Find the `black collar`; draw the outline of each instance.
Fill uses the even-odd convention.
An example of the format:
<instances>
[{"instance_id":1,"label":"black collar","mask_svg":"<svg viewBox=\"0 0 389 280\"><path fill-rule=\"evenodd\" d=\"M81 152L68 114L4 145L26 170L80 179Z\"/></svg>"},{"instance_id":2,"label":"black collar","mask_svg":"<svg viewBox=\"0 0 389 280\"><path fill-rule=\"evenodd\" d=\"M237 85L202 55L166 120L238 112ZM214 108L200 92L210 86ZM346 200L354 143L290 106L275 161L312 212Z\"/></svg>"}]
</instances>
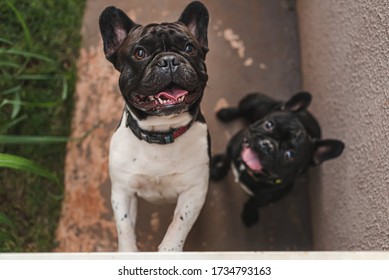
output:
<instances>
[{"instance_id":1,"label":"black collar","mask_svg":"<svg viewBox=\"0 0 389 280\"><path fill-rule=\"evenodd\" d=\"M149 143L160 144L168 144L173 143L175 139L176 139L183 134L190 128L193 123L194 117L187 125L180 127L171 129L167 131L157 132L144 130L139 127L138 123L132 116L130 112L126 106L125 110L127 115L126 126L130 128L133 133L141 140L143 140Z\"/></svg>"}]
</instances>

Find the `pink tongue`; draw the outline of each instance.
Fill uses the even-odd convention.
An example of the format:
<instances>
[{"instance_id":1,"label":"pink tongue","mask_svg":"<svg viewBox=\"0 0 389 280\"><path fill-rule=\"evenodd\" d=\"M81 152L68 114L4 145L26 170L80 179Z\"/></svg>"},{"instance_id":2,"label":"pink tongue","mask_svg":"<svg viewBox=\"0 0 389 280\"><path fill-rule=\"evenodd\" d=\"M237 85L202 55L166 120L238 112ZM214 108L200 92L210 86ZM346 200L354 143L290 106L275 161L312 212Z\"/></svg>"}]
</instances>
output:
<instances>
[{"instance_id":1,"label":"pink tongue","mask_svg":"<svg viewBox=\"0 0 389 280\"><path fill-rule=\"evenodd\" d=\"M177 87L172 87L174 88L167 89L157 94L157 98L163 97L166 99L172 99L176 100L182 96L188 94L188 91L182 89Z\"/></svg>"},{"instance_id":2,"label":"pink tongue","mask_svg":"<svg viewBox=\"0 0 389 280\"><path fill-rule=\"evenodd\" d=\"M262 166L260 161L258 157L250 148L246 147L244 147L241 156L242 156L242 160L246 163L249 168L254 171L259 172L262 170Z\"/></svg>"}]
</instances>

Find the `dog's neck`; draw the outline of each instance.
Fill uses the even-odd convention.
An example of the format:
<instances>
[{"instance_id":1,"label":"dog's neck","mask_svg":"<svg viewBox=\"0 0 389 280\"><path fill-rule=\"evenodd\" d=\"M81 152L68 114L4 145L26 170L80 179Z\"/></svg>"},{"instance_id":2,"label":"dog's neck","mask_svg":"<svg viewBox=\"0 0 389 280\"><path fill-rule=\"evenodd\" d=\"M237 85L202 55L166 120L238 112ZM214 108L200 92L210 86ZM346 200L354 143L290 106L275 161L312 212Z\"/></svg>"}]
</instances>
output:
<instances>
[{"instance_id":1,"label":"dog's neck","mask_svg":"<svg viewBox=\"0 0 389 280\"><path fill-rule=\"evenodd\" d=\"M191 126L194 120L194 119L189 113L185 113L169 116L155 117L151 116L145 120L141 121L135 117L133 113L126 107L126 125L138 139L143 140L149 143L158 144L170 144L174 142L179 137L187 131Z\"/></svg>"},{"instance_id":2,"label":"dog's neck","mask_svg":"<svg viewBox=\"0 0 389 280\"><path fill-rule=\"evenodd\" d=\"M180 114L165 116L150 116L146 119L140 120L134 115L128 107L127 109L127 113L131 114L132 119L136 121L138 126L143 130L154 132L162 132L177 128L186 126L193 121L193 116L186 112Z\"/></svg>"}]
</instances>

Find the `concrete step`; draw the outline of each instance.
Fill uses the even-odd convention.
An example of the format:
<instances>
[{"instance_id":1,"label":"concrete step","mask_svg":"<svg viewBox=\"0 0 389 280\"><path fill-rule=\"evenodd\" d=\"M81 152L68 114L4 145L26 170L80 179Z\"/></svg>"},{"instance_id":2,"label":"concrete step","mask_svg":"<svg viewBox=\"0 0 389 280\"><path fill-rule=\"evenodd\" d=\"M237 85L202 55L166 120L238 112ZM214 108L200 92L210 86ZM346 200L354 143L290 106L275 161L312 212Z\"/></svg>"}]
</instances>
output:
<instances>
[{"instance_id":1,"label":"concrete step","mask_svg":"<svg viewBox=\"0 0 389 280\"><path fill-rule=\"evenodd\" d=\"M104 56L98 26L98 17L105 6L114 5L127 12L133 20L141 24L153 22L176 21L188 1L168 0L141 0L123 1L88 0L83 27L83 46L78 64L79 80L76 93L76 102L73 123L73 136L79 136L96 125L97 127L87 139L80 143L69 143L66 163L65 200L57 234L59 245L56 251L113 251L117 249L116 233L110 203L110 185L107 168L108 142L122 114L123 104L117 85L117 73ZM299 48L295 4L293 0L247 0L243 1L225 0L203 0L211 15L208 33L210 50L207 59L209 81L202 105L202 110L207 120L212 139L212 152L217 153L224 151L228 139L241 127L240 121L226 125L216 121L215 110L223 106L235 104L247 92L260 91L280 99L286 99L301 88ZM230 175L218 184L211 181L206 203L199 218L187 239L185 251L223 251L308 250L312 248L307 188L308 177L301 177L296 184L294 191L285 199L261 210L261 222L251 228L246 228L239 218L246 196ZM137 231L139 246L142 250L156 250L173 214L174 206L157 206L141 201L139 205Z\"/></svg>"}]
</instances>

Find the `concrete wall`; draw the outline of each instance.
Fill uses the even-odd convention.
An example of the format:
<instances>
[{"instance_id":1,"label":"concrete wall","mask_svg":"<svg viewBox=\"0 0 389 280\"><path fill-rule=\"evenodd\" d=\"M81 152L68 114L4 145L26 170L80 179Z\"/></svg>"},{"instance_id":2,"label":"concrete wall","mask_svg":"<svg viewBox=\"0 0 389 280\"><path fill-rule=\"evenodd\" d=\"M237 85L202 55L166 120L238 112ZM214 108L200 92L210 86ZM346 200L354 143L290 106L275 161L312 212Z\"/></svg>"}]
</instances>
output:
<instances>
[{"instance_id":1,"label":"concrete wall","mask_svg":"<svg viewBox=\"0 0 389 280\"><path fill-rule=\"evenodd\" d=\"M326 163L318 170L311 172L311 199L314 248L318 250L389 250L389 86L389 1L378 1L360 0L356 1L336 0L297 0L297 9L299 17L302 64L303 88L313 93L313 104L311 108L322 124L324 137L343 139L346 144L346 150L340 158Z\"/></svg>"}]
</instances>

